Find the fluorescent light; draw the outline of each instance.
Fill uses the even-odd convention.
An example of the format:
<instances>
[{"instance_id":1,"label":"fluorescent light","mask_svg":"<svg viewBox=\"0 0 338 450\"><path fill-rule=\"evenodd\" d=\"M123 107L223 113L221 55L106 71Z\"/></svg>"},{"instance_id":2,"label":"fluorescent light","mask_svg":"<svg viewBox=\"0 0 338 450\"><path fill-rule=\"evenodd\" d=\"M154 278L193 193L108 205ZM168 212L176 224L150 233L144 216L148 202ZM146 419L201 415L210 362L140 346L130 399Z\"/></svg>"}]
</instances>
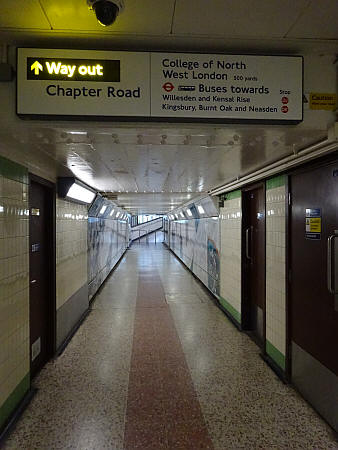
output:
<instances>
[{"instance_id":1,"label":"fluorescent light","mask_svg":"<svg viewBox=\"0 0 338 450\"><path fill-rule=\"evenodd\" d=\"M189 217L190 216L191 218L192 214L192 213L190 209L188 209L190 208L186 209L186 211Z\"/></svg>"},{"instance_id":2,"label":"fluorescent light","mask_svg":"<svg viewBox=\"0 0 338 450\"><path fill-rule=\"evenodd\" d=\"M113 216L113 214L115 210L113 208L111 212L110 211L110 216Z\"/></svg>"},{"instance_id":3,"label":"fluorescent light","mask_svg":"<svg viewBox=\"0 0 338 450\"><path fill-rule=\"evenodd\" d=\"M74 183L70 188L68 191L66 196L75 200L76 200L89 204L92 202L96 194L90 190L83 187L78 184Z\"/></svg>"},{"instance_id":4,"label":"fluorescent light","mask_svg":"<svg viewBox=\"0 0 338 450\"><path fill-rule=\"evenodd\" d=\"M106 212L107 206L108 205L103 205L101 209L99 214L101 215L104 214L105 210Z\"/></svg>"},{"instance_id":5,"label":"fluorescent light","mask_svg":"<svg viewBox=\"0 0 338 450\"><path fill-rule=\"evenodd\" d=\"M205 212L204 208L200 205L198 205L197 208L198 208L198 212L201 214L205 214Z\"/></svg>"},{"instance_id":6,"label":"fluorescent light","mask_svg":"<svg viewBox=\"0 0 338 450\"><path fill-rule=\"evenodd\" d=\"M176 219L178 219L178 214L175 214Z\"/></svg>"},{"instance_id":7,"label":"fluorescent light","mask_svg":"<svg viewBox=\"0 0 338 450\"><path fill-rule=\"evenodd\" d=\"M183 212L181 210L180 214L183 219L185 217Z\"/></svg>"},{"instance_id":8,"label":"fluorescent light","mask_svg":"<svg viewBox=\"0 0 338 450\"><path fill-rule=\"evenodd\" d=\"M87 132L85 131L68 131L67 133L74 135L87 135Z\"/></svg>"},{"instance_id":9,"label":"fluorescent light","mask_svg":"<svg viewBox=\"0 0 338 450\"><path fill-rule=\"evenodd\" d=\"M116 217L117 219L120 215L120 212L117 212Z\"/></svg>"}]
</instances>

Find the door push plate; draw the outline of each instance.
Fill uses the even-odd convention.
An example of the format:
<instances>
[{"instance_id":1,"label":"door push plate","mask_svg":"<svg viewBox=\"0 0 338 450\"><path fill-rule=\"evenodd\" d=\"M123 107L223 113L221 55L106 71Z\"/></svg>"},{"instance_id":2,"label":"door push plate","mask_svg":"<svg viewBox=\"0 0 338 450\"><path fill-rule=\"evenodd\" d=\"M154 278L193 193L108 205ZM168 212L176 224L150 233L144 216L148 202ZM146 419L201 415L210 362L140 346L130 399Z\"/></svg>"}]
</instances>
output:
<instances>
[{"instance_id":1,"label":"door push plate","mask_svg":"<svg viewBox=\"0 0 338 450\"><path fill-rule=\"evenodd\" d=\"M40 244L38 243L34 244L32 244L31 249L32 253L37 252L40 250Z\"/></svg>"},{"instance_id":2,"label":"door push plate","mask_svg":"<svg viewBox=\"0 0 338 450\"><path fill-rule=\"evenodd\" d=\"M31 215L34 216L40 216L40 209L36 208L31 208Z\"/></svg>"},{"instance_id":3,"label":"door push plate","mask_svg":"<svg viewBox=\"0 0 338 450\"><path fill-rule=\"evenodd\" d=\"M32 344L31 349L31 357L32 363L36 358L41 352L41 337L40 337Z\"/></svg>"}]
</instances>

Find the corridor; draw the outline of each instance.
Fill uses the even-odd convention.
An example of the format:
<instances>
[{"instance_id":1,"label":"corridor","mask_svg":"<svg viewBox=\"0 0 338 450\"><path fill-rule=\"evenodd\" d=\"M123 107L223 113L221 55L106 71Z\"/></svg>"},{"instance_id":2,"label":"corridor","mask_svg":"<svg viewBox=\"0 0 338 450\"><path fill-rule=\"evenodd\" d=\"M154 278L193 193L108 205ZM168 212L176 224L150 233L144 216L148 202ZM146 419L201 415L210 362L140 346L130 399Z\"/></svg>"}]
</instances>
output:
<instances>
[{"instance_id":1,"label":"corridor","mask_svg":"<svg viewBox=\"0 0 338 450\"><path fill-rule=\"evenodd\" d=\"M133 245L98 293L93 303L91 312L62 355L46 365L34 381L38 391L5 444L6 449L52 450L57 449L144 449L223 449L337 449L338 445L330 428L296 392L293 388L283 384L259 356L259 349L246 334L240 333L217 307L207 291L163 244L144 241Z\"/></svg>"}]
</instances>

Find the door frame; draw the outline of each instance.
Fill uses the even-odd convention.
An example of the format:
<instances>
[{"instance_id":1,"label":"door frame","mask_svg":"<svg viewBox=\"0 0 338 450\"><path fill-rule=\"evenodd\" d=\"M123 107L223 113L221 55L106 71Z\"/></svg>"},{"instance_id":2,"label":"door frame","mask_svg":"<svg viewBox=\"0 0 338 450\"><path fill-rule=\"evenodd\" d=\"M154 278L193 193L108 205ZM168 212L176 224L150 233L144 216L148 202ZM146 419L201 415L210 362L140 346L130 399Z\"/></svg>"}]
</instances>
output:
<instances>
[{"instance_id":1,"label":"door frame","mask_svg":"<svg viewBox=\"0 0 338 450\"><path fill-rule=\"evenodd\" d=\"M261 345L258 346L264 356L266 352L266 185L265 180L246 186L241 189L242 193L242 226L241 235L242 239L241 252L241 288L242 292L241 299L241 329L246 332L250 331L249 327L250 317L248 295L249 288L246 265L245 242L245 230L247 227L248 216L247 215L248 211L247 210L245 196L249 192L255 189L262 188L264 199L264 243L263 241L264 249L264 284L263 307L263 339Z\"/></svg>"},{"instance_id":2,"label":"door frame","mask_svg":"<svg viewBox=\"0 0 338 450\"><path fill-rule=\"evenodd\" d=\"M56 185L51 182L29 172L29 191L28 195L29 201L29 209L31 205L30 201L31 191L31 182L39 184L47 189L50 203L50 208L47 221L48 231L48 252L51 260L50 265L48 285L49 308L48 327L49 332L48 335L48 345L47 357L49 361L56 353Z\"/></svg>"},{"instance_id":3,"label":"door frame","mask_svg":"<svg viewBox=\"0 0 338 450\"><path fill-rule=\"evenodd\" d=\"M338 150L335 150L333 153L317 159L303 164L294 168L294 169L287 172L288 179L287 188L288 207L286 210L286 284L286 362L285 375L287 382L292 383L292 334L291 330L292 316L292 298L290 286L292 282L292 270L291 261L292 241L291 243L292 232L291 228L292 216L291 212L292 206L292 176L297 175L332 164L333 162L337 161L338 155Z\"/></svg>"}]
</instances>

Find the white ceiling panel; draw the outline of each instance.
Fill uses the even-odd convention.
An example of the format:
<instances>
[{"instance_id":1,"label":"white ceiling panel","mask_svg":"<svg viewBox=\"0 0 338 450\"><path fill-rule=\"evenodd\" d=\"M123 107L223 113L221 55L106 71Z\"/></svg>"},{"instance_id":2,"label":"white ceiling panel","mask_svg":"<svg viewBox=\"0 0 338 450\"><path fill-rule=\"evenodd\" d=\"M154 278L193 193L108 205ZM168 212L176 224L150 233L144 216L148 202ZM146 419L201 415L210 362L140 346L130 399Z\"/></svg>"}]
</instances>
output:
<instances>
[{"instance_id":1,"label":"white ceiling panel","mask_svg":"<svg viewBox=\"0 0 338 450\"><path fill-rule=\"evenodd\" d=\"M140 214L145 212L152 213L164 214L178 207L189 200L197 197L200 193L184 193L175 192L171 193L156 193L140 194L126 193L118 194L117 199L113 200L134 214Z\"/></svg>"},{"instance_id":2,"label":"white ceiling panel","mask_svg":"<svg viewBox=\"0 0 338 450\"><path fill-rule=\"evenodd\" d=\"M173 31L178 34L208 35L211 36L216 35L236 37L283 37L294 23L299 16L309 4L309 0L207 0L178 0L176 7Z\"/></svg>"},{"instance_id":3,"label":"white ceiling panel","mask_svg":"<svg viewBox=\"0 0 338 450\"><path fill-rule=\"evenodd\" d=\"M30 161L30 167L36 167L45 170L49 167L54 167L55 176L64 176L73 173L76 177L101 191L118 195L118 202L128 209L142 213L165 212L179 205L185 201L218 186L244 176L284 157L293 154L295 150L306 147L326 137L326 131L292 126L261 126L229 125L219 126L193 125L127 124L116 127L96 124L42 124L24 123L14 129L2 129L0 135L1 141L9 150L14 148Z\"/></svg>"},{"instance_id":4,"label":"white ceiling panel","mask_svg":"<svg viewBox=\"0 0 338 450\"><path fill-rule=\"evenodd\" d=\"M38 0L0 0L0 28L13 28L17 29L24 28L28 29L47 30L51 28L46 17L40 5Z\"/></svg>"},{"instance_id":5,"label":"white ceiling panel","mask_svg":"<svg viewBox=\"0 0 338 450\"><path fill-rule=\"evenodd\" d=\"M286 37L300 38L323 39L338 39L338 0L312 0L311 3L292 28Z\"/></svg>"},{"instance_id":6,"label":"white ceiling panel","mask_svg":"<svg viewBox=\"0 0 338 450\"><path fill-rule=\"evenodd\" d=\"M125 9L121 15L120 14L112 27L104 27L98 24L94 13L89 10L85 0L40 0L43 6L54 30L65 30L92 31L106 33L139 33L166 34L170 33L171 24L174 5L174 0L161 1L155 0L127 0Z\"/></svg>"},{"instance_id":7,"label":"white ceiling panel","mask_svg":"<svg viewBox=\"0 0 338 450\"><path fill-rule=\"evenodd\" d=\"M337 52L337 0L173 0L125 0L126 8L111 27L103 27L97 23L94 13L87 8L86 0L0 0L0 41L11 45L40 47L49 46L54 48L131 49L135 50L200 51L212 53L287 53L320 54Z\"/></svg>"}]
</instances>

